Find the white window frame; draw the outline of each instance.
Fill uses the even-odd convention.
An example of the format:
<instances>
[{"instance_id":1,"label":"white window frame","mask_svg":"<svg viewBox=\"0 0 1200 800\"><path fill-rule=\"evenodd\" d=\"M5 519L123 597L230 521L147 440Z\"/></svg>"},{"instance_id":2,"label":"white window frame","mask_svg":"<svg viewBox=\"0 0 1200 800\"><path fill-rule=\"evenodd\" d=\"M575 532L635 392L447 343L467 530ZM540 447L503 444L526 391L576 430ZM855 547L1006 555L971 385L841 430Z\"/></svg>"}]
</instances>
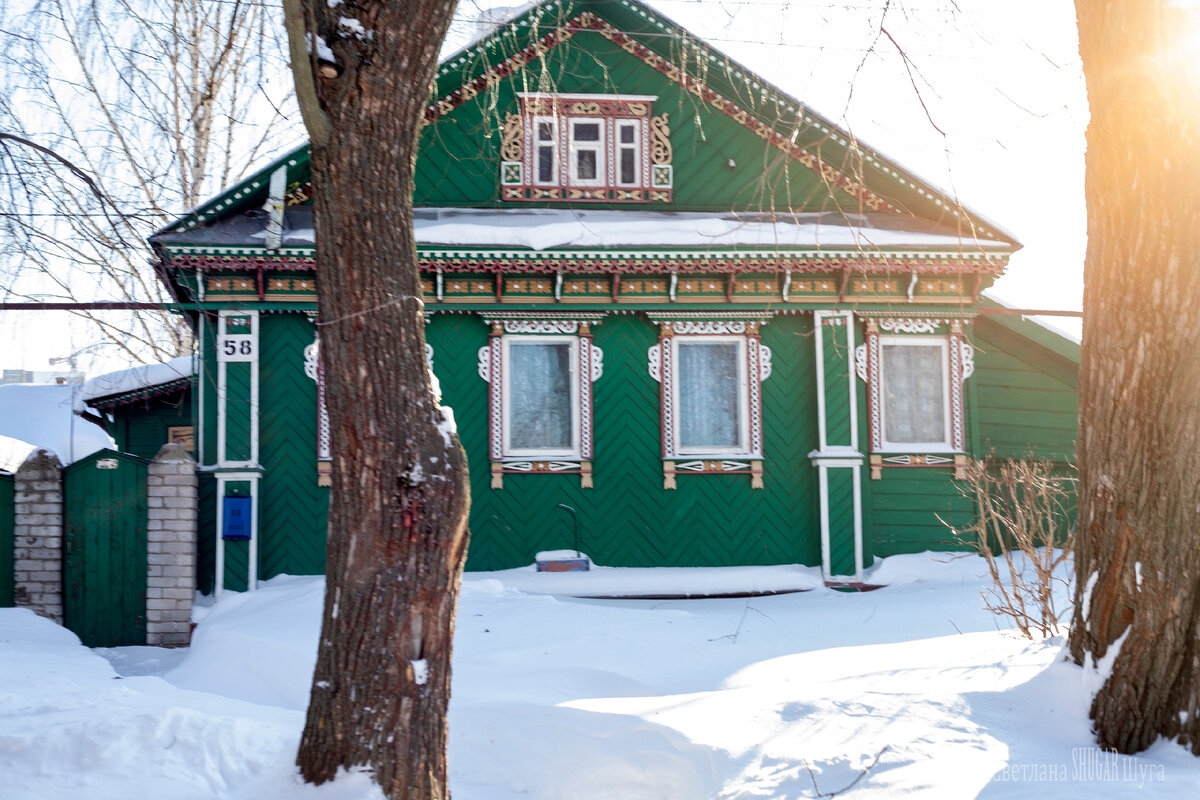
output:
<instances>
[{"instance_id":1,"label":"white window frame","mask_svg":"<svg viewBox=\"0 0 1200 800\"><path fill-rule=\"evenodd\" d=\"M607 143L607 130L606 119L602 117L573 116L567 118L568 136L568 159L567 182L568 186L597 187L606 185L608 161L606 157ZM594 179L584 179L579 177L577 167L577 153L591 150L596 156L596 174ZM598 128L598 139L578 142L575 137L575 129L578 124L596 124Z\"/></svg>"},{"instance_id":2,"label":"white window frame","mask_svg":"<svg viewBox=\"0 0 1200 800\"><path fill-rule=\"evenodd\" d=\"M751 450L747 345L747 337L740 335L687 335L671 337L671 401L674 412L672 416L673 456L717 457L722 456L743 456L756 455ZM680 394L681 384L681 372L679 350L681 346L712 343L725 344L735 344L737 348L738 378L738 399L737 418L739 445L732 447L687 447L682 442L682 428Z\"/></svg>"},{"instance_id":3,"label":"white window frame","mask_svg":"<svg viewBox=\"0 0 1200 800\"><path fill-rule=\"evenodd\" d=\"M622 187L637 188L642 186L641 121L634 119L618 119L613 126L612 162L613 168L613 185ZM621 180L621 174L622 154L627 149L632 150L634 157L634 163L633 180L628 182ZM626 129L634 131L634 139L632 143L621 143L621 132Z\"/></svg>"},{"instance_id":4,"label":"white window frame","mask_svg":"<svg viewBox=\"0 0 1200 800\"><path fill-rule=\"evenodd\" d=\"M941 452L958 452L952 442L951 370L949 357L951 342L947 336L881 335L879 339L879 360L880 406L878 410L880 421L880 446L877 452L886 453ZM941 375L943 426L943 440L930 442L891 442L886 438L887 424L887 359L884 354L886 346L914 346L937 347L941 355Z\"/></svg>"},{"instance_id":5,"label":"white window frame","mask_svg":"<svg viewBox=\"0 0 1200 800\"><path fill-rule=\"evenodd\" d=\"M518 334L500 336L503 356L502 383L502 420L503 454L505 458L540 459L581 459L580 417L579 337L572 335L526 335ZM571 408L571 446L567 448L539 449L514 447L511 442L512 428L510 413L513 407L510 383L511 367L511 350L512 346L548 345L569 344L568 373Z\"/></svg>"},{"instance_id":6,"label":"white window frame","mask_svg":"<svg viewBox=\"0 0 1200 800\"><path fill-rule=\"evenodd\" d=\"M507 159L501 162L500 178L503 200L605 201L654 203L669 201L672 183L669 146L667 142L666 113L656 117L651 113L657 96L612 94L516 92L520 105L520 126L506 114L501 148ZM585 152L596 160L596 174L590 178L581 176L578 161ZM538 154L553 153L552 173L543 180L538 170ZM577 137L579 125L597 125L598 139L581 141ZM633 175L623 175L620 164L623 155L632 154ZM539 126L549 126L553 141L537 139ZM622 144L621 137L628 130L634 141Z\"/></svg>"},{"instance_id":7,"label":"white window frame","mask_svg":"<svg viewBox=\"0 0 1200 800\"><path fill-rule=\"evenodd\" d=\"M532 144L531 159L529 167L531 183L541 186L560 186L560 121L557 117L540 115L531 117L532 123L530 131L530 136ZM547 145L546 141L539 138L540 126L548 123L551 127L551 138L548 143L552 155L551 178L547 180L541 180L539 166L540 148Z\"/></svg>"}]
</instances>

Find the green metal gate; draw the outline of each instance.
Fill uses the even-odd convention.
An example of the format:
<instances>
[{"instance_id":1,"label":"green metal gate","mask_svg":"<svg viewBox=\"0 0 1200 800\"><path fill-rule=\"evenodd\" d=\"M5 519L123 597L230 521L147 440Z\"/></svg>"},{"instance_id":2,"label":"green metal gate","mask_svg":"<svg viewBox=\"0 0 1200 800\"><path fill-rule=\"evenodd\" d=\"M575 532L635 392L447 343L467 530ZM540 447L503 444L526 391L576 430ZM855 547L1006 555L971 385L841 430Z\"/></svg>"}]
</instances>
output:
<instances>
[{"instance_id":1,"label":"green metal gate","mask_svg":"<svg viewBox=\"0 0 1200 800\"><path fill-rule=\"evenodd\" d=\"M87 647L104 647L145 644L146 640L147 502L147 460L110 450L102 450L64 469L64 614L66 627L76 633Z\"/></svg>"},{"instance_id":2,"label":"green metal gate","mask_svg":"<svg viewBox=\"0 0 1200 800\"><path fill-rule=\"evenodd\" d=\"M15 523L14 512L14 476L10 474L0 474L0 607L10 607L14 605L14 531Z\"/></svg>"}]
</instances>

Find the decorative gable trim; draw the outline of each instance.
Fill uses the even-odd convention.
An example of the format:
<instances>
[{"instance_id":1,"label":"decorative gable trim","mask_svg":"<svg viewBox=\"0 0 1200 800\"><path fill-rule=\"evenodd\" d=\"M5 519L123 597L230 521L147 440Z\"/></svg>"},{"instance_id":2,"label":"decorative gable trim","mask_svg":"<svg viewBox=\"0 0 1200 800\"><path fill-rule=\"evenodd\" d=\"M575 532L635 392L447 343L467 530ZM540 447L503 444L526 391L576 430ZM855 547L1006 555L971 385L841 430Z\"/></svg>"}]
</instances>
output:
<instances>
[{"instance_id":1,"label":"decorative gable trim","mask_svg":"<svg viewBox=\"0 0 1200 800\"><path fill-rule=\"evenodd\" d=\"M818 174L829 186L841 189L869 209L897 212L902 211L872 191L863 183L824 161L748 111L711 88L670 61L660 56L591 12L585 11L441 98L426 109L424 116L426 124L435 122L495 84L517 72L546 52L582 31L596 32L705 102L753 132L774 147ZM537 197L532 199L569 199Z\"/></svg>"}]
</instances>

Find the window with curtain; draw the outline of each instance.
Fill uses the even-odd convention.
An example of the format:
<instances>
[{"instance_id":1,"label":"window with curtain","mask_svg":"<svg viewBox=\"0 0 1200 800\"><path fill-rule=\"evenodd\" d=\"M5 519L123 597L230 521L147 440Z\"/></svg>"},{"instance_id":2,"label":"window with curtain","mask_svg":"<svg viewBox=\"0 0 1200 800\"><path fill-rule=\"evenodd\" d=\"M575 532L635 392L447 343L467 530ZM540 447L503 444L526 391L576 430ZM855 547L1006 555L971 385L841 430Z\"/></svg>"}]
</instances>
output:
<instances>
[{"instance_id":1,"label":"window with curtain","mask_svg":"<svg viewBox=\"0 0 1200 800\"><path fill-rule=\"evenodd\" d=\"M506 359L504 371L505 394L504 403L504 428L505 452L510 455L574 455L578 450L579 398L572 367L577 362L577 340L542 337L505 337L504 344Z\"/></svg>"},{"instance_id":2,"label":"window with curtain","mask_svg":"<svg viewBox=\"0 0 1200 800\"><path fill-rule=\"evenodd\" d=\"M882 362L881 367L883 448L888 449L901 449L917 447L924 449L950 449L948 357L946 341L884 339L882 343Z\"/></svg>"},{"instance_id":3,"label":"window with curtain","mask_svg":"<svg viewBox=\"0 0 1200 800\"><path fill-rule=\"evenodd\" d=\"M726 341L679 341L676 360L678 401L677 417L679 430L678 446L681 452L742 451L746 447L743 432L745 390L743 385L744 339L733 339Z\"/></svg>"}]
</instances>

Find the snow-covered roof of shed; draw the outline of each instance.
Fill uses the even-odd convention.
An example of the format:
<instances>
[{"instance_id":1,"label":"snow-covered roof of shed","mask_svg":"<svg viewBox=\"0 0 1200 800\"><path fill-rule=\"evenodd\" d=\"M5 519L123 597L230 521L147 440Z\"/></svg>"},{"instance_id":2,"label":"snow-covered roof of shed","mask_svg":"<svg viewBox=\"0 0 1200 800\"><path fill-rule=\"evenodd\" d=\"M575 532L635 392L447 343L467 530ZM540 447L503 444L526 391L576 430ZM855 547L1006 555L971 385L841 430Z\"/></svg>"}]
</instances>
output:
<instances>
[{"instance_id":1,"label":"snow-covered roof of shed","mask_svg":"<svg viewBox=\"0 0 1200 800\"><path fill-rule=\"evenodd\" d=\"M537 251L565 248L603 248L656 247L713 248L740 247L800 249L927 250L1005 254L1015 249L1010 242L974 238L969 233L918 218L886 213L848 214L823 212L740 213L736 212L684 212L640 210L518 208L509 209L425 208L414 211L414 235L419 245L526 248ZM267 217L260 212L248 212L190 231L158 234L158 241L221 245L263 245ZM291 206L285 211L283 246L312 245L315 240L311 206Z\"/></svg>"},{"instance_id":2,"label":"snow-covered roof of shed","mask_svg":"<svg viewBox=\"0 0 1200 800\"><path fill-rule=\"evenodd\" d=\"M142 365L101 375L90 379L84 383L79 398L82 403L87 403L95 400L142 391L190 379L196 370L195 355L176 357L166 362Z\"/></svg>"},{"instance_id":3,"label":"snow-covered roof of shed","mask_svg":"<svg viewBox=\"0 0 1200 800\"><path fill-rule=\"evenodd\" d=\"M85 457L98 450L114 447L113 440L99 426L76 415L74 409L79 384L11 384L0 386L0 471L15 472L34 450L43 449L53 452L64 465Z\"/></svg>"}]
</instances>

